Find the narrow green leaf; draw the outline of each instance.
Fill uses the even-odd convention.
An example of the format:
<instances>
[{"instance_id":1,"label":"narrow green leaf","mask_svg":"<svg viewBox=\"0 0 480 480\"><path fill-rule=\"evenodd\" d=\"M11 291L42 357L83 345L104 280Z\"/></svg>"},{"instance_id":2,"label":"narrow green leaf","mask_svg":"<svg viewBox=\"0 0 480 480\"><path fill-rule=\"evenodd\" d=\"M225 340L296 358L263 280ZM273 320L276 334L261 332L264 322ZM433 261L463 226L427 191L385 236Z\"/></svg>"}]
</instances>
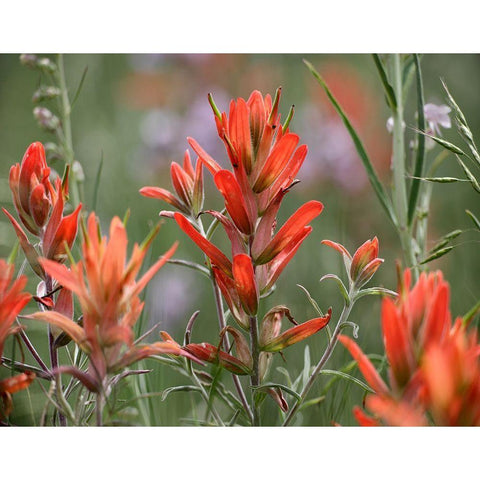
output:
<instances>
[{"instance_id":1,"label":"narrow green leaf","mask_svg":"<svg viewBox=\"0 0 480 480\"><path fill-rule=\"evenodd\" d=\"M275 368L277 369L276 370L283 375L284 375L287 381L290 386L292 385L292 383L289 371L286 368L279 366Z\"/></svg>"},{"instance_id":2,"label":"narrow green leaf","mask_svg":"<svg viewBox=\"0 0 480 480\"><path fill-rule=\"evenodd\" d=\"M305 346L304 355L304 366L302 374L302 384L304 389L308 381L310 374L311 363L310 358L310 353L309 346L307 345Z\"/></svg>"},{"instance_id":3,"label":"narrow green leaf","mask_svg":"<svg viewBox=\"0 0 480 480\"><path fill-rule=\"evenodd\" d=\"M103 167L104 156L102 150L100 161L98 165L96 174L95 179L93 195L92 206L92 211L96 210L98 196L98 192L100 184L100 179Z\"/></svg>"},{"instance_id":4,"label":"narrow green leaf","mask_svg":"<svg viewBox=\"0 0 480 480\"><path fill-rule=\"evenodd\" d=\"M466 210L467 215L470 217L474 224L476 228L480 231L480 222L476 216L470 210Z\"/></svg>"},{"instance_id":5,"label":"narrow green leaf","mask_svg":"<svg viewBox=\"0 0 480 480\"><path fill-rule=\"evenodd\" d=\"M319 316L324 316L324 315L318 304L313 298L307 289L300 284L297 284L297 286L303 290L307 297L310 303L313 307L316 312Z\"/></svg>"},{"instance_id":6,"label":"narrow green leaf","mask_svg":"<svg viewBox=\"0 0 480 480\"><path fill-rule=\"evenodd\" d=\"M17 239L8 257L7 262L9 264L14 264L19 250L20 243L18 239Z\"/></svg>"},{"instance_id":7,"label":"narrow green leaf","mask_svg":"<svg viewBox=\"0 0 480 480\"><path fill-rule=\"evenodd\" d=\"M444 248L439 250L426 258L426 259L419 263L422 265L428 263L445 255L449 252L455 247L451 246Z\"/></svg>"},{"instance_id":8,"label":"narrow green leaf","mask_svg":"<svg viewBox=\"0 0 480 480\"><path fill-rule=\"evenodd\" d=\"M335 109L341 118L351 137L358 153L361 159L372 186L383 208L394 225L398 223L391 205L391 202L385 191L371 162L359 137L348 118L323 79L310 62L304 60L304 62L324 90Z\"/></svg>"},{"instance_id":9,"label":"narrow green leaf","mask_svg":"<svg viewBox=\"0 0 480 480\"><path fill-rule=\"evenodd\" d=\"M408 203L408 211L407 218L409 227L412 224L417 204L420 185L420 180L417 179L423 175L425 155L425 137L420 132L425 131L424 101L423 84L420 62L417 54L415 54L414 59L416 75L417 93L417 111L418 121L417 125L419 132L417 134L417 151L414 172L414 178L411 185Z\"/></svg>"},{"instance_id":10,"label":"narrow green leaf","mask_svg":"<svg viewBox=\"0 0 480 480\"><path fill-rule=\"evenodd\" d=\"M296 106L292 105L289 111L286 119L282 127L282 131L285 131L288 127L294 115L295 107Z\"/></svg>"},{"instance_id":11,"label":"narrow green leaf","mask_svg":"<svg viewBox=\"0 0 480 480\"><path fill-rule=\"evenodd\" d=\"M213 96L211 93L208 93L208 100L216 117L220 120L221 120L221 114L219 110L214 101Z\"/></svg>"},{"instance_id":12,"label":"narrow green leaf","mask_svg":"<svg viewBox=\"0 0 480 480\"><path fill-rule=\"evenodd\" d=\"M326 397L327 396L323 395L322 396L303 402L299 408L299 411L303 410L312 406L318 405L324 401Z\"/></svg>"},{"instance_id":13,"label":"narrow green leaf","mask_svg":"<svg viewBox=\"0 0 480 480\"><path fill-rule=\"evenodd\" d=\"M356 295L354 299L356 301L361 298L365 296L372 295L376 295L397 297L398 296L397 292L381 287L370 287L372 288L363 289L359 291Z\"/></svg>"},{"instance_id":14,"label":"narrow green leaf","mask_svg":"<svg viewBox=\"0 0 480 480\"><path fill-rule=\"evenodd\" d=\"M77 100L83 87L84 82L88 71L88 66L86 66L83 72L78 86L72 101L71 104L71 109L73 109L73 107Z\"/></svg>"},{"instance_id":15,"label":"narrow green leaf","mask_svg":"<svg viewBox=\"0 0 480 480\"><path fill-rule=\"evenodd\" d=\"M177 386L168 388L164 390L163 391L161 397L161 401L165 401L166 398L172 393L183 391L191 392L192 391L201 392L201 390L199 387L191 385L183 385L181 386Z\"/></svg>"},{"instance_id":16,"label":"narrow green leaf","mask_svg":"<svg viewBox=\"0 0 480 480\"><path fill-rule=\"evenodd\" d=\"M409 55L407 59L404 62L402 73L402 96L404 100L407 98L409 89L413 79L414 68L415 64L413 55Z\"/></svg>"},{"instance_id":17,"label":"narrow green leaf","mask_svg":"<svg viewBox=\"0 0 480 480\"><path fill-rule=\"evenodd\" d=\"M354 377L353 376L343 372L335 370L322 370L321 369L320 374L324 374L328 375L337 376L354 383L358 385L362 388L367 392L371 393L375 393L375 391L362 381Z\"/></svg>"},{"instance_id":18,"label":"narrow green leaf","mask_svg":"<svg viewBox=\"0 0 480 480\"><path fill-rule=\"evenodd\" d=\"M463 316L462 321L463 325L468 325L471 321L480 311L480 300Z\"/></svg>"},{"instance_id":19,"label":"narrow green leaf","mask_svg":"<svg viewBox=\"0 0 480 480\"><path fill-rule=\"evenodd\" d=\"M339 288L340 292L344 298L345 302L347 306L350 304L350 300L348 292L345 286L342 281L337 275L333 274L328 274L321 277L319 281L321 282L327 279L333 279L337 284Z\"/></svg>"},{"instance_id":20,"label":"narrow green leaf","mask_svg":"<svg viewBox=\"0 0 480 480\"><path fill-rule=\"evenodd\" d=\"M210 278L210 273L208 269L197 263L179 259L170 258L167 262L167 263L184 266L185 267L199 271L201 273L206 276Z\"/></svg>"},{"instance_id":21,"label":"narrow green leaf","mask_svg":"<svg viewBox=\"0 0 480 480\"><path fill-rule=\"evenodd\" d=\"M250 388L257 391L264 391L270 388L279 388L283 391L294 397L298 400L301 401L301 396L294 390L284 385L276 383L265 383L265 384L258 386L251 386Z\"/></svg>"},{"instance_id":22,"label":"narrow green leaf","mask_svg":"<svg viewBox=\"0 0 480 480\"><path fill-rule=\"evenodd\" d=\"M389 106L392 111L396 111L397 107L397 103L394 91L391 85L388 80L388 79L383 63L378 54L372 54L373 59L381 80L386 96Z\"/></svg>"}]
</instances>

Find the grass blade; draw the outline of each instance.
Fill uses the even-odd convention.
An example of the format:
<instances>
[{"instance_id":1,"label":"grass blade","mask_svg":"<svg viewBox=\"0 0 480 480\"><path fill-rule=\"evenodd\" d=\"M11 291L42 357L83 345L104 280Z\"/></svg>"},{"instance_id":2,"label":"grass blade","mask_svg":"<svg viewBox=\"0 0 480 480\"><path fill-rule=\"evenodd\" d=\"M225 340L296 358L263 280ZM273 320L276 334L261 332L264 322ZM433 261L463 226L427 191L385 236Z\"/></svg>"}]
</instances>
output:
<instances>
[{"instance_id":1,"label":"grass blade","mask_svg":"<svg viewBox=\"0 0 480 480\"><path fill-rule=\"evenodd\" d=\"M93 196L92 207L92 211L95 211L96 209L98 194L99 187L100 183L100 179L103 167L104 156L103 155L103 150L101 156L101 157L97 170L95 179Z\"/></svg>"},{"instance_id":2,"label":"grass blade","mask_svg":"<svg viewBox=\"0 0 480 480\"><path fill-rule=\"evenodd\" d=\"M83 72L78 86L72 101L71 104L71 109L72 109L78 98L83 87L84 82L88 71L88 66L86 66Z\"/></svg>"},{"instance_id":3,"label":"grass blade","mask_svg":"<svg viewBox=\"0 0 480 480\"><path fill-rule=\"evenodd\" d=\"M378 54L372 54L374 62L376 66L381 80L383 85L389 106L392 111L396 111L397 103L394 91L388 80L386 72L383 63Z\"/></svg>"},{"instance_id":4,"label":"grass blade","mask_svg":"<svg viewBox=\"0 0 480 480\"><path fill-rule=\"evenodd\" d=\"M323 79L310 62L304 60L304 62L323 89L337 112L340 116L352 139L363 164L371 184L383 208L394 225L397 225L397 220L391 205L391 202L384 189L372 164L359 137L348 118Z\"/></svg>"},{"instance_id":5,"label":"grass blade","mask_svg":"<svg viewBox=\"0 0 480 480\"><path fill-rule=\"evenodd\" d=\"M407 225L410 226L412 224L417 204L420 185L419 177L422 177L423 173L425 156L425 139L424 135L418 132L417 135L417 142L418 146L414 171L414 177L412 181L408 204ZM416 76L417 92L417 104L418 122L417 126L419 131L421 132L425 130L424 99L422 75L421 70L420 61L416 53L414 56Z\"/></svg>"}]
</instances>

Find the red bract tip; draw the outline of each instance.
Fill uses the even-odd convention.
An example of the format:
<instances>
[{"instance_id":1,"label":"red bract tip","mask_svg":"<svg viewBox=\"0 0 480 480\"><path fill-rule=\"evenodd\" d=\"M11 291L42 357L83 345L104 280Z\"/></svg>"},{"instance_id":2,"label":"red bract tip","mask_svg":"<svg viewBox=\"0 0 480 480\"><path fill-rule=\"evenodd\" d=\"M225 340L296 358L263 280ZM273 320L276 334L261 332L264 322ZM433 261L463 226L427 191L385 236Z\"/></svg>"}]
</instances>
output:
<instances>
[{"instance_id":1,"label":"red bract tip","mask_svg":"<svg viewBox=\"0 0 480 480\"><path fill-rule=\"evenodd\" d=\"M318 201L312 200L302 206L288 219L278 232L255 260L257 265L268 263L285 248L290 241L311 221L321 213L323 209L323 204Z\"/></svg>"},{"instance_id":2,"label":"red bract tip","mask_svg":"<svg viewBox=\"0 0 480 480\"><path fill-rule=\"evenodd\" d=\"M256 315L258 307L258 288L255 278L255 274L251 259L247 254L237 254L233 260L233 276L236 289L245 312L251 316Z\"/></svg>"},{"instance_id":3,"label":"red bract tip","mask_svg":"<svg viewBox=\"0 0 480 480\"><path fill-rule=\"evenodd\" d=\"M210 259L212 263L216 265L231 278L232 275L232 265L230 261L221 251L198 232L184 216L179 213L175 213L174 217L177 223L180 227L199 247Z\"/></svg>"}]
</instances>

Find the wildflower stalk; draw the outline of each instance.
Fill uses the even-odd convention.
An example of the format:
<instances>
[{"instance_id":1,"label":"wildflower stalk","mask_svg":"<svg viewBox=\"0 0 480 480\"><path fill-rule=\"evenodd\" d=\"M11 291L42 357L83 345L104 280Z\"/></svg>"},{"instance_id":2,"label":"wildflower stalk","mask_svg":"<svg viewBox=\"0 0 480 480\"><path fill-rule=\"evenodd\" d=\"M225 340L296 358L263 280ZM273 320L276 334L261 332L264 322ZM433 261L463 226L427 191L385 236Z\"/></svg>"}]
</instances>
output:
<instances>
[{"instance_id":1,"label":"wildflower stalk","mask_svg":"<svg viewBox=\"0 0 480 480\"><path fill-rule=\"evenodd\" d=\"M259 358L260 350L259 352L258 333L258 322L256 316L250 316L249 320L250 322L250 331L251 351L253 363L252 368L252 374L250 378L250 381L252 389L252 400L253 422L253 426L260 426L260 417L259 410L256 404L256 389L259 385Z\"/></svg>"},{"instance_id":2,"label":"wildflower stalk","mask_svg":"<svg viewBox=\"0 0 480 480\"><path fill-rule=\"evenodd\" d=\"M347 322L355 301L354 299L357 293L355 289L351 289L349 293L349 301L345 303L344 307L325 351L308 380L300 394L300 397L295 403L288 413L282 425L283 426L288 426L292 421L294 417L305 400L316 379L324 366L330 358L338 342L338 336L346 324Z\"/></svg>"},{"instance_id":3,"label":"wildflower stalk","mask_svg":"<svg viewBox=\"0 0 480 480\"><path fill-rule=\"evenodd\" d=\"M218 285L210 269L210 274L215 302L220 331L223 331L226 326L226 323L224 314L222 296ZM250 408L239 378L234 374L232 374L233 381L241 402L246 413L253 424L254 421L254 417ZM227 335L223 335L223 341L224 351L230 352L231 346ZM208 236L205 232L202 221L198 217L198 225L201 233L206 239ZM209 259L207 257L207 264L210 265Z\"/></svg>"},{"instance_id":4,"label":"wildflower stalk","mask_svg":"<svg viewBox=\"0 0 480 480\"><path fill-rule=\"evenodd\" d=\"M74 166L74 158L71 123L71 106L66 83L63 56L63 54L58 54L58 81L61 93L61 108L62 128L63 132L62 139L63 147L65 154L65 160L68 165L70 165L70 178L69 180L71 188L73 206L75 207L81 202L80 192L77 175Z\"/></svg>"},{"instance_id":5,"label":"wildflower stalk","mask_svg":"<svg viewBox=\"0 0 480 480\"><path fill-rule=\"evenodd\" d=\"M411 234L411 230L408 226L408 211L405 169L405 144L403 128L403 95L402 72L400 54L393 54L392 57L393 88L395 93L396 103L396 108L393 112L394 123L393 134L393 157L392 161L393 171L394 193L394 203L397 219L397 228L401 243L402 248L407 266L413 267L417 264L413 248ZM418 272L414 270L414 275L418 277Z\"/></svg>"}]
</instances>

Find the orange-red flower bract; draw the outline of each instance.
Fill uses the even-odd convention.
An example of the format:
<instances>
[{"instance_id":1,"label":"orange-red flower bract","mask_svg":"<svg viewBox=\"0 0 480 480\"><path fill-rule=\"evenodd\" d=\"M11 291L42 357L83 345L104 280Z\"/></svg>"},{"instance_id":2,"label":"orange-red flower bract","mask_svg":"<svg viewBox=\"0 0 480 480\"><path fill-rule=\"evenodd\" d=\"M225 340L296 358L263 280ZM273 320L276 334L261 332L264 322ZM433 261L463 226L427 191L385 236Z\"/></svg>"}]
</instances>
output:
<instances>
[{"instance_id":1,"label":"orange-red flower bract","mask_svg":"<svg viewBox=\"0 0 480 480\"><path fill-rule=\"evenodd\" d=\"M283 333L273 337L264 343L260 343L260 350L267 352L277 352L282 350L309 337L323 328L327 325L331 317L332 311L333 310L329 309L327 315L309 320L301 324L299 324L287 330Z\"/></svg>"},{"instance_id":2,"label":"orange-red flower bract","mask_svg":"<svg viewBox=\"0 0 480 480\"><path fill-rule=\"evenodd\" d=\"M29 301L32 296L28 293L23 291L27 282L27 278L23 274L17 279L13 281L14 271L14 265L7 263L4 259L0 259L0 360L2 355L5 340L11 331L12 326L17 316Z\"/></svg>"},{"instance_id":3,"label":"orange-red flower bract","mask_svg":"<svg viewBox=\"0 0 480 480\"><path fill-rule=\"evenodd\" d=\"M191 162L189 151L187 149L184 156L183 169L178 163L172 162L170 171L172 183L177 196L162 188L149 186L144 187L139 191L143 196L160 199L166 202L178 210L188 215L196 216L202 209L204 197L203 186L203 162L197 161L196 168L194 169Z\"/></svg>"},{"instance_id":4,"label":"orange-red flower bract","mask_svg":"<svg viewBox=\"0 0 480 480\"><path fill-rule=\"evenodd\" d=\"M4 406L0 406L0 419L4 418L9 416L13 408L13 405L11 397L12 394L24 389L30 385L36 377L34 373L30 372L25 372L0 381L0 398Z\"/></svg>"},{"instance_id":5,"label":"orange-red flower bract","mask_svg":"<svg viewBox=\"0 0 480 480\"><path fill-rule=\"evenodd\" d=\"M373 240L368 240L356 250L353 256L351 255L343 245L329 240L323 240L322 243L336 250L342 254L350 283L355 285L358 289L366 284L371 278L384 260L378 257L379 249L379 243L377 237L374 237Z\"/></svg>"},{"instance_id":6,"label":"orange-red flower bract","mask_svg":"<svg viewBox=\"0 0 480 480\"><path fill-rule=\"evenodd\" d=\"M407 269L400 281L398 301L384 298L382 306L382 326L385 351L389 364L389 388L383 381L368 358L361 351L354 341L344 336L339 336L340 341L345 345L356 360L363 375L376 394L369 395L366 400L366 407L376 418L371 419L357 409L355 415L361 424L371 424L376 422L389 425L426 425L428 417L437 425L480 425L480 348L476 332L469 333L460 318L452 325L449 307L449 287L440 271L428 274L422 273L417 283L410 289L411 275Z\"/></svg>"},{"instance_id":7,"label":"orange-red flower bract","mask_svg":"<svg viewBox=\"0 0 480 480\"><path fill-rule=\"evenodd\" d=\"M13 202L21 220L25 227L32 233L38 236L40 230L44 227L51 205L55 199L57 193L53 189L49 179L50 171L46 163L44 147L40 142L35 142L29 146L22 160L21 164L16 164L10 168L9 182L13 197Z\"/></svg>"},{"instance_id":8,"label":"orange-red flower bract","mask_svg":"<svg viewBox=\"0 0 480 480\"><path fill-rule=\"evenodd\" d=\"M31 318L47 322L64 330L89 356L99 381L108 373L125 366L125 358L134 361L145 356L146 351L133 343L133 328L143 308L139 295L149 281L174 253L177 245L173 245L140 279L136 279L148 248L158 230L158 226L141 246L134 245L131 257L127 262L127 235L125 227L119 218L115 217L111 222L109 239L99 236L99 226L93 212L89 217L82 248L82 260L71 265L69 270L65 265L46 259L41 260L42 267L63 287L72 291L79 300L83 315L83 328L60 312L48 311L34 313ZM163 353L184 355L179 345L169 339L150 345L149 355Z\"/></svg>"},{"instance_id":9,"label":"orange-red flower bract","mask_svg":"<svg viewBox=\"0 0 480 480\"><path fill-rule=\"evenodd\" d=\"M44 148L40 142L35 142L29 146L22 161L21 165L17 164L11 167L9 182L14 204L20 219L25 228L40 239L42 254L47 258L60 262L66 259L65 244L71 249L77 233L78 218L82 204L77 206L74 212L66 216L63 215L66 198L68 194L68 169L63 184L60 178L56 179L53 186L49 180L50 170L46 164ZM21 246L32 268L39 276L43 277L44 273L38 261L38 254L20 225L9 212L3 209L14 227Z\"/></svg>"}]
</instances>

